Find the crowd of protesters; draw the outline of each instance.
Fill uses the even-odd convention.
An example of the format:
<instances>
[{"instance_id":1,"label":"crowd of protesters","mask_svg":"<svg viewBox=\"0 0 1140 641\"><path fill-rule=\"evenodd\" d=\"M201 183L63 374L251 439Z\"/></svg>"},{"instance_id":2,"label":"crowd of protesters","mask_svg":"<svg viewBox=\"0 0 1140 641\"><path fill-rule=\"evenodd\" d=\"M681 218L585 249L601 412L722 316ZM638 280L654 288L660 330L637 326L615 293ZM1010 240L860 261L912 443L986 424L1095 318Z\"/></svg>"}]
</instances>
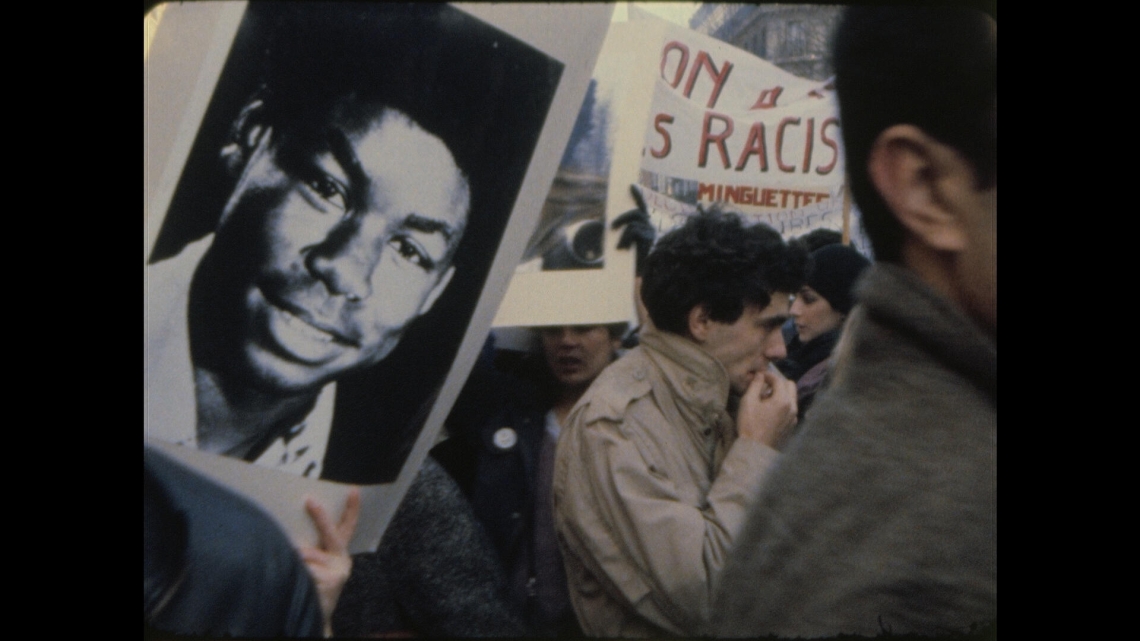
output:
<instances>
[{"instance_id":1,"label":"crowd of protesters","mask_svg":"<svg viewBox=\"0 0 1140 641\"><path fill-rule=\"evenodd\" d=\"M351 500L339 522L310 504L322 541L294 559L284 538L253 509L148 450L144 486L144 606L152 629L197 632L195 617L237 622L208 630L248 636L629 636L824 637L845 634L961 634L994 628L996 611L996 24L975 11L869 7L847 10L835 40L836 80L850 183L875 254L873 263L843 242L785 241L774 230L722 211L703 212L655 241L636 216L622 220L639 242L639 296L647 315L638 329L621 324L535 327L531 353L497 349L490 338L444 426L449 438L434 448L374 552L349 558L344 548L358 509ZM240 547L221 550L200 534L219 523L247 532ZM202 572L223 572L233 585L221 596L205 588Z\"/></svg>"}]
</instances>

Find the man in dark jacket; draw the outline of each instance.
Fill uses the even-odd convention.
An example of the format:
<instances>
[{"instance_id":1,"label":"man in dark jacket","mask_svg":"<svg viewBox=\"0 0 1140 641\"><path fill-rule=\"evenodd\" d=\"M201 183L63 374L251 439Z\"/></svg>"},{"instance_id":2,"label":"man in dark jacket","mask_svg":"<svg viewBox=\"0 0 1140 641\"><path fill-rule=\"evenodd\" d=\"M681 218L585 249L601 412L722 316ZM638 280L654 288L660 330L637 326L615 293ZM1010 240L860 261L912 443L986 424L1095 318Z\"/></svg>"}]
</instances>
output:
<instances>
[{"instance_id":1,"label":"man in dark jacket","mask_svg":"<svg viewBox=\"0 0 1140 641\"><path fill-rule=\"evenodd\" d=\"M432 454L459 483L489 538L508 578L508 599L533 635L578 637L582 634L569 599L562 558L555 538L551 499L553 455L562 425L572 408L603 369L615 359L628 323L550 326L535 329L538 354L496 350L490 337L446 423L451 438L433 449ZM622 230L618 249L634 248L639 269L656 236L638 190L631 190L638 207L616 218L611 227ZM636 331L627 340L636 341Z\"/></svg>"},{"instance_id":2,"label":"man in dark jacket","mask_svg":"<svg viewBox=\"0 0 1140 641\"><path fill-rule=\"evenodd\" d=\"M801 429L772 473L733 554L719 591L715 633L721 636L833 636L839 634L964 632L996 620L996 24L984 14L969 10L871 7L848 10L836 37L837 88L851 183L878 261L865 276L837 351L831 387L820 395Z\"/></svg>"},{"instance_id":3,"label":"man in dark jacket","mask_svg":"<svg viewBox=\"0 0 1140 641\"><path fill-rule=\"evenodd\" d=\"M561 554L558 550L550 501L553 455L561 426L570 410L597 376L615 358L626 323L603 325L550 326L537 329L542 355L517 358L509 352L500 352L499 367L493 365L490 341L446 423L453 438L433 451L464 488L476 515L487 533L509 579L509 599L532 633L543 636L581 636L569 598Z\"/></svg>"},{"instance_id":4,"label":"man in dark jacket","mask_svg":"<svg viewBox=\"0 0 1140 641\"><path fill-rule=\"evenodd\" d=\"M322 634L322 615L316 589L299 556L274 522L255 505L148 447L144 452L144 623L147 633L245 637L316 637Z\"/></svg>"}]
</instances>

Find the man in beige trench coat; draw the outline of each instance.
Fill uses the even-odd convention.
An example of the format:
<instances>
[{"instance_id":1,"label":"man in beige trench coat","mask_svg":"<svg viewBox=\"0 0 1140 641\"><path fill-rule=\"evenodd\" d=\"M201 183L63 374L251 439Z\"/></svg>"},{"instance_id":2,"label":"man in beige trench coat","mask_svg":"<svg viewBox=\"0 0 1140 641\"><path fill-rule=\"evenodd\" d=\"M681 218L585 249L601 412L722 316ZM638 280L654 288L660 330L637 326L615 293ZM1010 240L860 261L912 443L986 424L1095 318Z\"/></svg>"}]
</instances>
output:
<instances>
[{"instance_id":1,"label":"man in beige trench coat","mask_svg":"<svg viewBox=\"0 0 1140 641\"><path fill-rule=\"evenodd\" d=\"M585 633L605 637L695 634L709 615L713 586L749 506L754 502L765 474L778 455L773 447L796 420L796 386L782 377L770 363L786 355L780 326L788 319L790 294L804 284L805 251L787 246L773 229L761 225L746 227L736 215L713 213L696 216L661 239L644 264L642 297L655 329L642 334L641 345L604 370L572 411L559 441L554 474L555 519L564 554L572 602Z\"/></svg>"}]
</instances>

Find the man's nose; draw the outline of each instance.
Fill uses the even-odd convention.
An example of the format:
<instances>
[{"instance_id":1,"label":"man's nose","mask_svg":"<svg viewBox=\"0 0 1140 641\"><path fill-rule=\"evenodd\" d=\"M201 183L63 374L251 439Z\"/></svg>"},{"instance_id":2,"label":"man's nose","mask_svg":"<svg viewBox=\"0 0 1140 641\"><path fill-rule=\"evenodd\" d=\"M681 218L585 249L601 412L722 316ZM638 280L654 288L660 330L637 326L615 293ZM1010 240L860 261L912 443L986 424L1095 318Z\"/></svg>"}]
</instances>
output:
<instances>
[{"instance_id":1,"label":"man's nose","mask_svg":"<svg viewBox=\"0 0 1140 641\"><path fill-rule=\"evenodd\" d=\"M325 240L311 249L306 258L306 265L310 272L325 284L331 294L344 296L351 302L358 302L369 297L372 293L371 284L372 275L381 257L374 234L365 234L360 221L349 218L342 221L330 231Z\"/></svg>"},{"instance_id":2,"label":"man's nose","mask_svg":"<svg viewBox=\"0 0 1140 641\"><path fill-rule=\"evenodd\" d=\"M559 329L558 344L564 346L573 346L578 342L579 336L572 326L564 326Z\"/></svg>"},{"instance_id":3,"label":"man's nose","mask_svg":"<svg viewBox=\"0 0 1140 641\"><path fill-rule=\"evenodd\" d=\"M781 328L776 328L769 333L765 340L764 351L764 356L771 361L780 360L787 357L786 346Z\"/></svg>"}]
</instances>

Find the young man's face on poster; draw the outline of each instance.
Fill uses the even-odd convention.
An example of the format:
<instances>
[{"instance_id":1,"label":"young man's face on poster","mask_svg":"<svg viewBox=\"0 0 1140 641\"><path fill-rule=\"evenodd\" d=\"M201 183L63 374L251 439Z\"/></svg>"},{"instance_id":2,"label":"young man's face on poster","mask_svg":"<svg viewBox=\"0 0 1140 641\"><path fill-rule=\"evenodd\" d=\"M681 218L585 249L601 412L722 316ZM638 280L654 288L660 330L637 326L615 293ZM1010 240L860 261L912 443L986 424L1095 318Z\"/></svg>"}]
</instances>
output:
<instances>
[{"instance_id":1,"label":"young man's face on poster","mask_svg":"<svg viewBox=\"0 0 1140 641\"><path fill-rule=\"evenodd\" d=\"M445 143L397 110L344 99L333 109L323 126L298 136L257 122L256 106L240 129L241 162L236 187L227 204L215 238L216 260L202 262L207 282L227 290L224 296L209 296L219 304L206 312L212 319L209 341L228 348L230 367L262 391L288 394L311 391L343 374L379 362L395 348L408 324L430 309L455 272L450 262L466 223L470 201L469 185Z\"/></svg>"}]
</instances>

